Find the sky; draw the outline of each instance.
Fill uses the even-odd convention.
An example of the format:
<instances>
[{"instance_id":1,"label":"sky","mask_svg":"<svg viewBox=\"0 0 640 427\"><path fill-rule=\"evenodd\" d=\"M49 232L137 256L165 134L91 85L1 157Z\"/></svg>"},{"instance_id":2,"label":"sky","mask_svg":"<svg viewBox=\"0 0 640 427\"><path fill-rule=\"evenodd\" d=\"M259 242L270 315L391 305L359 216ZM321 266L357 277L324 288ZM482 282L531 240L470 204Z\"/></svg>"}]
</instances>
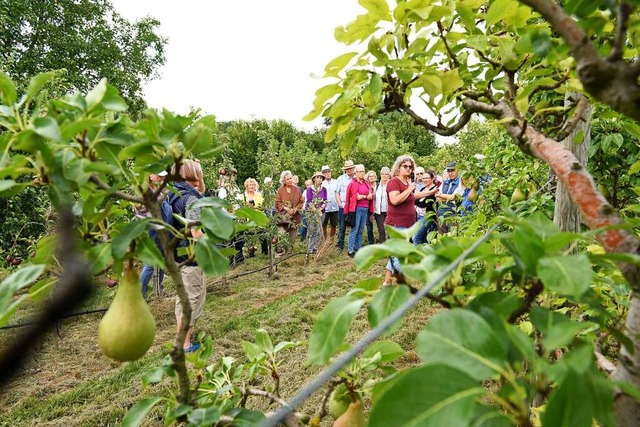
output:
<instances>
[{"instance_id":1,"label":"sky","mask_svg":"<svg viewBox=\"0 0 640 427\"><path fill-rule=\"evenodd\" d=\"M160 77L146 84L144 88L145 98L150 107L163 107L178 113L187 113L190 107L200 107L205 114L214 114L218 121L262 119L272 120L283 119L302 129L310 130L321 125L321 118L307 123L301 119L311 110L316 90L333 81L311 77L323 75L325 65L334 58L355 48L337 43L333 35L335 27L347 24L366 11L354 0L110 0L117 12L129 20L136 20L148 15L157 18L161 23L158 33L168 39L165 65L159 69Z\"/></svg>"}]
</instances>

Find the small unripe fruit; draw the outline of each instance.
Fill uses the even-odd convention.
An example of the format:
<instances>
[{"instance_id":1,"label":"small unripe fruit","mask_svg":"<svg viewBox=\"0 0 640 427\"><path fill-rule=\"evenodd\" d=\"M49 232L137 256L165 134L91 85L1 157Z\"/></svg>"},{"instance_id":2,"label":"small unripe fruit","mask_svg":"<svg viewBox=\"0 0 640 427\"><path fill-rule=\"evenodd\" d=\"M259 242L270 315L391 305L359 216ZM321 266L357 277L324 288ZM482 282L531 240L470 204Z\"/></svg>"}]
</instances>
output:
<instances>
[{"instance_id":1,"label":"small unripe fruit","mask_svg":"<svg viewBox=\"0 0 640 427\"><path fill-rule=\"evenodd\" d=\"M357 401L350 404L346 412L341 416L334 422L333 427L366 427L367 423L364 417L364 413L362 407L361 401Z\"/></svg>"},{"instance_id":2,"label":"small unripe fruit","mask_svg":"<svg viewBox=\"0 0 640 427\"><path fill-rule=\"evenodd\" d=\"M352 400L351 399L348 391L344 383L341 383L333 390L329 397L328 401L328 405L327 409L329 414L335 419L339 418L343 414L345 413L348 407Z\"/></svg>"},{"instance_id":3,"label":"small unripe fruit","mask_svg":"<svg viewBox=\"0 0 640 427\"><path fill-rule=\"evenodd\" d=\"M113 279L109 279L107 282L107 286L110 288L111 288L115 287L118 283L117 280Z\"/></svg>"},{"instance_id":4,"label":"small unripe fruit","mask_svg":"<svg viewBox=\"0 0 640 427\"><path fill-rule=\"evenodd\" d=\"M523 201L526 197L522 191L519 187L516 187L511 197L511 203L514 204Z\"/></svg>"},{"instance_id":5,"label":"small unripe fruit","mask_svg":"<svg viewBox=\"0 0 640 427\"><path fill-rule=\"evenodd\" d=\"M18 257L14 257L11 261L11 265L16 266L20 265L22 261L22 259Z\"/></svg>"}]
</instances>

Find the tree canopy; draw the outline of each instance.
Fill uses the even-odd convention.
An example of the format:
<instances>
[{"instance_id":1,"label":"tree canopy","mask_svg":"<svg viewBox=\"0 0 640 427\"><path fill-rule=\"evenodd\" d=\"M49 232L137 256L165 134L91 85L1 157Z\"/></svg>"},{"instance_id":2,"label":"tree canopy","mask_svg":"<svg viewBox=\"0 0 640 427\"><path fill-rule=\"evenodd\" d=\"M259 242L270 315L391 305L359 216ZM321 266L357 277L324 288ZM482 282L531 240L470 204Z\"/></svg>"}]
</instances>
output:
<instances>
[{"instance_id":1,"label":"tree canopy","mask_svg":"<svg viewBox=\"0 0 640 427\"><path fill-rule=\"evenodd\" d=\"M23 85L38 73L60 69L67 70L63 80L69 85L56 88L59 94L75 90L86 92L104 78L117 88L130 106L130 111L135 117L146 107L142 91L142 83L157 76L158 68L165 63L164 48L167 40L156 33L160 22L149 16L135 22L130 22L118 14L108 0L5 0L0 5L0 68L16 81Z\"/></svg>"}]
</instances>

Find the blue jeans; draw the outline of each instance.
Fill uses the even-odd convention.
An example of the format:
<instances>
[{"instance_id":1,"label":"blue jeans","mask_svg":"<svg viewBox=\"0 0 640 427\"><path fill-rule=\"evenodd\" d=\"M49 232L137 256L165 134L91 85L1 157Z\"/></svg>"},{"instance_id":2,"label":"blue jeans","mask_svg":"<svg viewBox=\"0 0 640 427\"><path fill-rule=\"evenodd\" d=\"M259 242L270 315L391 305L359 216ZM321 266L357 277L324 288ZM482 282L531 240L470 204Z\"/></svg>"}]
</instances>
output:
<instances>
[{"instance_id":1,"label":"blue jeans","mask_svg":"<svg viewBox=\"0 0 640 427\"><path fill-rule=\"evenodd\" d=\"M307 224L308 226L306 215L308 214L304 211L301 215L301 222L300 226L298 230L298 234L301 241L305 240L307 236L308 229Z\"/></svg>"},{"instance_id":2,"label":"blue jeans","mask_svg":"<svg viewBox=\"0 0 640 427\"><path fill-rule=\"evenodd\" d=\"M153 275L154 271L154 267L149 265L144 264L140 277L141 288L143 296L145 296L148 290L148 285ZM159 271L159 276L160 292L163 289L162 284L164 276L164 272L161 268Z\"/></svg>"},{"instance_id":3,"label":"blue jeans","mask_svg":"<svg viewBox=\"0 0 640 427\"><path fill-rule=\"evenodd\" d=\"M373 223L370 218L370 214L367 214L366 224L368 244L373 245L371 244L375 244L375 241L373 229Z\"/></svg>"},{"instance_id":4,"label":"blue jeans","mask_svg":"<svg viewBox=\"0 0 640 427\"><path fill-rule=\"evenodd\" d=\"M367 207L357 207L355 213L356 218L354 227L350 230L348 241L348 250L350 253L356 251L362 247L362 239L364 227L365 227L369 211Z\"/></svg>"},{"instance_id":5,"label":"blue jeans","mask_svg":"<svg viewBox=\"0 0 640 427\"><path fill-rule=\"evenodd\" d=\"M399 259L396 257L389 257L389 260L386 266L387 271L388 269L393 274L397 274L401 273ZM398 230L403 230L407 228L405 227L397 227L393 227Z\"/></svg>"},{"instance_id":6,"label":"blue jeans","mask_svg":"<svg viewBox=\"0 0 640 427\"><path fill-rule=\"evenodd\" d=\"M338 214L339 212L339 219L338 236L336 245L340 250L344 249L344 243L346 231L346 226L344 218L344 213L343 209L339 209Z\"/></svg>"},{"instance_id":7,"label":"blue jeans","mask_svg":"<svg viewBox=\"0 0 640 427\"><path fill-rule=\"evenodd\" d=\"M430 232L437 230L437 225L435 220L435 216L431 216L427 218L423 216L419 216L418 220L422 225L418 231L413 237L413 242L417 245L427 243L427 237Z\"/></svg>"}]
</instances>

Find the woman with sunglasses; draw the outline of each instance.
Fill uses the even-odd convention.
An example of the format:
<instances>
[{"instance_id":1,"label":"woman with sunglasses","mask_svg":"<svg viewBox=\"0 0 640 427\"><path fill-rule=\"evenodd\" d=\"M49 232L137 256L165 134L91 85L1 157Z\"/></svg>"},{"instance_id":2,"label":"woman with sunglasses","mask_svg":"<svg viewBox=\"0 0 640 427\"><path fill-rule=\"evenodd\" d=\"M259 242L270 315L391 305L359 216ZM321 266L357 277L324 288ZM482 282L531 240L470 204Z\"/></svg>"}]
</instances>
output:
<instances>
[{"instance_id":1,"label":"woman with sunglasses","mask_svg":"<svg viewBox=\"0 0 640 427\"><path fill-rule=\"evenodd\" d=\"M401 155L396 160L391 170L391 175L393 176L387 185L388 207L385 224L401 229L409 228L415 224L416 220L416 213L414 205L415 201L414 191L416 187L415 183L411 181L411 176L415 167L415 161L410 155ZM387 286L391 285L394 275L400 283L404 280L401 274L399 260L395 257L390 257L382 286Z\"/></svg>"}]
</instances>

